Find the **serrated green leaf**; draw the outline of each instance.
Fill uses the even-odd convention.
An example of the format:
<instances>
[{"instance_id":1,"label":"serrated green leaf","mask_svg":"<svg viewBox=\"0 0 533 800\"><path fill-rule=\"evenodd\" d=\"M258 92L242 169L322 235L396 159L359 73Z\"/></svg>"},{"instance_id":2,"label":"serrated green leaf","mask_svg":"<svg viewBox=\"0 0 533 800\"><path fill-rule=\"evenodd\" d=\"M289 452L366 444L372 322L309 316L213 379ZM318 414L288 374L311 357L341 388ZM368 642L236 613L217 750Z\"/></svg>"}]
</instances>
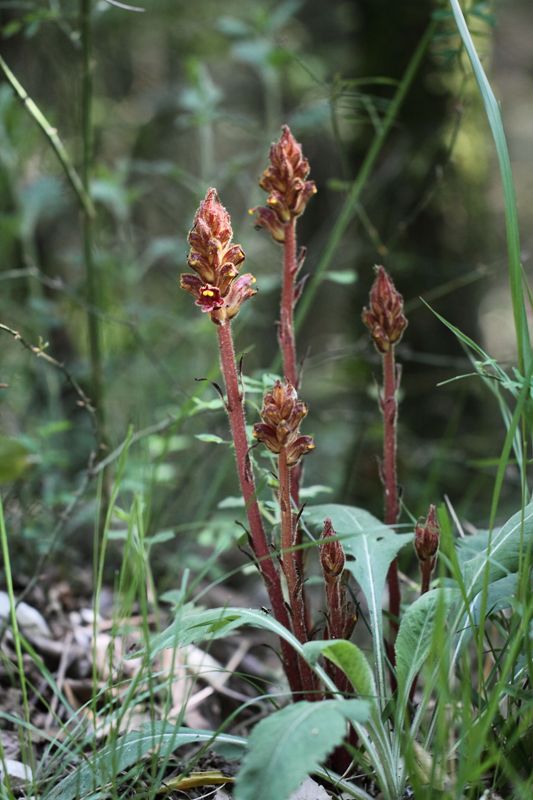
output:
<instances>
[{"instance_id":1,"label":"serrated green leaf","mask_svg":"<svg viewBox=\"0 0 533 800\"><path fill-rule=\"evenodd\" d=\"M376 699L376 688L372 670L364 653L352 642L345 640L316 640L304 644L303 648L305 657L312 666L316 663L321 654L345 673L354 688L362 698Z\"/></svg>"},{"instance_id":2,"label":"serrated green leaf","mask_svg":"<svg viewBox=\"0 0 533 800\"><path fill-rule=\"evenodd\" d=\"M346 720L364 722L368 717L368 706L364 701L352 700L326 700L319 703L299 702L271 715L256 725L249 739L249 749L237 778L235 789L235 800L287 800L309 774L314 771L332 750L341 743L346 733Z\"/></svg>"}]
</instances>

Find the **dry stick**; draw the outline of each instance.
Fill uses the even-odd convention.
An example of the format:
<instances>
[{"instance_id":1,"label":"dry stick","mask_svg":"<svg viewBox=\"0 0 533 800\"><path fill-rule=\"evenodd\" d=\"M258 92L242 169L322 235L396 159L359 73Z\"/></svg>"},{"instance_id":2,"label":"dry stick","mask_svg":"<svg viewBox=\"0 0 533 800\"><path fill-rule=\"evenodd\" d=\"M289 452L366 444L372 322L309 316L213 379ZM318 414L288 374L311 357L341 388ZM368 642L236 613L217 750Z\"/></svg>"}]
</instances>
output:
<instances>
[{"instance_id":1,"label":"dry stick","mask_svg":"<svg viewBox=\"0 0 533 800\"><path fill-rule=\"evenodd\" d=\"M249 455L242 393L240 388L230 323L228 322L217 326L221 365L227 394L226 410L228 414L235 450L238 474L248 519L252 547L269 596L275 618L288 630L292 629L288 613L283 598L280 577L269 548L256 496L256 487ZM296 654L285 641L281 640L282 656L291 691L296 694L301 692L302 688Z\"/></svg>"},{"instance_id":2,"label":"dry stick","mask_svg":"<svg viewBox=\"0 0 533 800\"><path fill-rule=\"evenodd\" d=\"M52 126L35 102L28 94L22 85L0 55L0 67L7 80L26 109L29 114L40 128L49 141L82 207L89 216L94 216L94 205L71 161L69 156L58 134L57 129Z\"/></svg>"},{"instance_id":3,"label":"dry stick","mask_svg":"<svg viewBox=\"0 0 533 800\"><path fill-rule=\"evenodd\" d=\"M399 503L396 460L397 460L397 418L398 414L397 393L399 382L399 375L395 362L395 347L391 344L390 349L383 354L383 375L384 381L381 407L384 423L383 478L385 494L385 524L390 525L396 525L399 517ZM398 573L398 562L396 557L390 565L387 578L389 593L389 605L391 638L388 644L388 653L391 664L395 665L394 643L398 629L398 625L400 610L400 589Z\"/></svg>"},{"instance_id":4,"label":"dry stick","mask_svg":"<svg viewBox=\"0 0 533 800\"><path fill-rule=\"evenodd\" d=\"M303 587L301 574L298 570L294 549L298 537L298 533L294 525L294 520L292 511L290 469L287 460L286 448L284 446L279 453L278 461L279 498L281 517L281 533L282 567L286 578L294 633L302 644L308 641L308 636L303 598ZM303 689L307 692L307 699L312 700L320 699L316 693L317 687L312 671L307 663L302 659L298 660Z\"/></svg>"}]
</instances>

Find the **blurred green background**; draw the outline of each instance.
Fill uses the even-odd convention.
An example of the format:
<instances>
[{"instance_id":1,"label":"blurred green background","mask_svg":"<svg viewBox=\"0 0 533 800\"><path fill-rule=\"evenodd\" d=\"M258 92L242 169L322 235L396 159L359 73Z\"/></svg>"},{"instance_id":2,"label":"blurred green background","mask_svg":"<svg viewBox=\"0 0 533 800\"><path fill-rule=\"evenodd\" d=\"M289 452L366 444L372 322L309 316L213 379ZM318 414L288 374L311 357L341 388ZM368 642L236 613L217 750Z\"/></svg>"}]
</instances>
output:
<instances>
[{"instance_id":1,"label":"blurred green background","mask_svg":"<svg viewBox=\"0 0 533 800\"><path fill-rule=\"evenodd\" d=\"M299 331L298 348L306 363L301 394L311 407L304 431L315 435L317 448L306 464L306 484L331 489L313 496L366 507L379 516L383 504L377 464L381 430L375 395L381 367L359 318L378 262L386 265L405 298L410 325L397 355L403 366L400 430L400 476L406 510L416 517L447 495L460 515L483 526L505 431L491 391L475 376L439 387L438 383L473 370L458 342L419 299L423 298L506 366L514 364L514 339L507 285L503 207L492 143L480 101L444 3L428 1L225 0L146 0L142 14L99 1L91 6L94 144L91 191L97 210L93 237L98 303L88 304L80 206L49 143L3 76L0 92L0 320L64 364L92 397L86 313L96 315L101 327L107 452L112 452L133 431L176 417L176 423L131 445L121 481L123 505L135 493L143 494L150 534L179 543L154 549L154 563L163 583L173 584L177 565L201 566L212 548L239 535L230 498L238 493L230 448L202 435L228 437L216 393L194 378L219 380L214 327L178 287L177 277L186 267L187 233L205 188L215 185L232 216L235 237L247 254L246 268L256 275L260 294L242 311L235 326L237 349L245 353L244 370L253 379L274 371L281 249L255 227L247 209L265 200L257 181L282 124L288 122L309 160L319 190L299 224L299 240L309 249L304 271L313 276L360 165L380 129L394 92L433 14L438 19L434 37L363 192L360 202ZM1 331L0 481L10 530L31 571L34 555L46 552L54 534L60 547L58 563L83 564L90 556L99 480L82 483L94 439L89 418L62 372L35 357ZM82 168L82 55L80 39L80 4L74 0L1 1L1 56L60 135L77 170ZM533 86L532 5L526 0L502 3L467 3L469 25L503 106L517 182L526 270L530 261L533 176L531 93ZM509 465L502 502L511 508L520 494L518 473ZM64 525L60 518L81 485L83 492ZM248 398L260 404L259 382Z\"/></svg>"}]
</instances>

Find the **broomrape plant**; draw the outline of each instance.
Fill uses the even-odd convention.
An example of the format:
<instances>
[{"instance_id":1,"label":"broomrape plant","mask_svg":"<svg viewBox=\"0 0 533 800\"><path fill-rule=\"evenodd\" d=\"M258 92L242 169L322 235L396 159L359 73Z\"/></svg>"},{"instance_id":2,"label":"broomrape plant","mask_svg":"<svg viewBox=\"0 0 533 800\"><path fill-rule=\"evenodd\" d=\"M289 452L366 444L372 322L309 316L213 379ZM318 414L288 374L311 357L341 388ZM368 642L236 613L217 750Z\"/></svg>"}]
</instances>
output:
<instances>
[{"instance_id":1,"label":"broomrape plant","mask_svg":"<svg viewBox=\"0 0 533 800\"><path fill-rule=\"evenodd\" d=\"M266 447L273 459L277 483L278 523L272 531L256 488L251 441L248 437L244 388L235 355L231 326L243 303L256 295L255 278L249 273L239 274L246 255L234 242L230 218L214 188L209 189L197 212L189 237L189 265L194 272L181 275L181 287L192 295L201 312L208 314L215 326L225 387L225 405L232 436L238 477L246 511L249 543L269 598L272 614L239 608L200 610L190 606L179 607L174 624L153 641L152 656L163 648L225 635L239 626L250 625L276 634L292 703L259 722L242 746L247 748L234 792L237 800L285 800L311 771L349 796L369 799L376 789L384 799L402 798L407 788L456 793L461 785L456 769L456 749L471 739L457 718L449 722L456 738L442 741L442 727L449 710L450 691L439 698L436 692L444 673L452 686L454 673L473 639L483 642L483 625L489 611L511 604L511 583L516 587L533 534L533 504L516 514L499 530L472 538L473 549L456 548L446 513L432 505L413 531L397 531L401 510L397 471L397 427L400 374L395 352L407 326L402 297L385 268L379 265L362 318L383 363L383 385L378 398L383 421L383 458L380 471L384 489L384 518L382 522L361 508L332 504L301 507L302 458L315 449L314 439L304 431L309 408L299 394L303 377L294 334L294 311L305 281L298 278L306 251L297 244L296 223L317 188L308 178L311 167L286 124L279 140L270 147L270 162L259 183L268 194L266 206L252 209L257 228L264 229L283 247L283 273L278 334L284 373L265 394L259 420L253 423L253 441ZM511 682L528 680L522 646L495 660L489 681L500 693L509 691ZM316 546L323 579L323 618L313 620L306 592L303 549ZM397 555L406 547L414 548L420 569L419 597L402 607ZM365 605L372 645L371 658L351 639L359 617L351 600L355 595ZM485 740L499 708L487 701L476 706L476 726L486 737L477 740L477 755L492 754ZM431 587L440 545L443 554L442 577ZM389 613L383 613L382 597L388 585Z\"/></svg>"}]
</instances>

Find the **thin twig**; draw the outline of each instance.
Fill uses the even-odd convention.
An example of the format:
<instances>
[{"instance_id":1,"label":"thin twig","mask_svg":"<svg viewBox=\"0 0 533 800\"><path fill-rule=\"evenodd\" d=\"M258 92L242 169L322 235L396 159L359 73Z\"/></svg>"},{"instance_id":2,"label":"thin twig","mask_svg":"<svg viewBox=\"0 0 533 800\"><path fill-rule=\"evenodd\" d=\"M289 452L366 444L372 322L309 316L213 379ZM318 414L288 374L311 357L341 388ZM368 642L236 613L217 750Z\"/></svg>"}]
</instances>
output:
<instances>
[{"instance_id":1,"label":"thin twig","mask_svg":"<svg viewBox=\"0 0 533 800\"><path fill-rule=\"evenodd\" d=\"M11 86L29 114L35 121L49 141L51 146L55 152L69 182L77 197L84 212L90 217L94 217L95 212L94 205L63 144L56 129L48 121L33 99L29 95L0 55L0 67L8 82Z\"/></svg>"}]
</instances>

